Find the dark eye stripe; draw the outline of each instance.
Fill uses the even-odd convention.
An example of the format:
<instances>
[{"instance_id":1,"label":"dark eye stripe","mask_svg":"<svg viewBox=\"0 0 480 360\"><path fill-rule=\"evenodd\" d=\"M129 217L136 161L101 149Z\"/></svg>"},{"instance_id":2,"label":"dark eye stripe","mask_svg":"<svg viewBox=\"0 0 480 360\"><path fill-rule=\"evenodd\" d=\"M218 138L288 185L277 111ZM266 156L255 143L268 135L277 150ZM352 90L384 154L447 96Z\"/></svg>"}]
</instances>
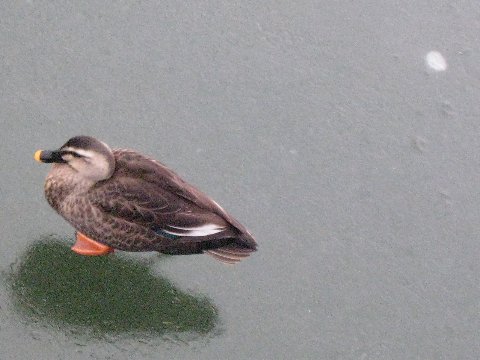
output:
<instances>
[{"instance_id":1,"label":"dark eye stripe","mask_svg":"<svg viewBox=\"0 0 480 360\"><path fill-rule=\"evenodd\" d=\"M68 154L78 158L84 157L83 156L73 151L64 150L66 151L62 151L62 155L64 155Z\"/></svg>"}]
</instances>

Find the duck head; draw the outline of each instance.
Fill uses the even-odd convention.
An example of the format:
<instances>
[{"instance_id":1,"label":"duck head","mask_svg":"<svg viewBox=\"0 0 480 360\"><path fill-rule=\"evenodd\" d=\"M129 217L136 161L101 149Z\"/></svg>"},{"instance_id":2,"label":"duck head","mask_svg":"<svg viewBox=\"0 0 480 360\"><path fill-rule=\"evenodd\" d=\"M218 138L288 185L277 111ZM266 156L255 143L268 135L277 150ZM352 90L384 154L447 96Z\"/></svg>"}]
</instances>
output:
<instances>
[{"instance_id":1,"label":"duck head","mask_svg":"<svg viewBox=\"0 0 480 360\"><path fill-rule=\"evenodd\" d=\"M92 137L86 136L77 136L70 139L61 147L57 150L40 150L36 151L34 157L36 161L47 163L55 163L61 166L67 166L74 170L79 176L86 180L94 183L111 177L115 168L115 161L113 153L108 145Z\"/></svg>"}]
</instances>

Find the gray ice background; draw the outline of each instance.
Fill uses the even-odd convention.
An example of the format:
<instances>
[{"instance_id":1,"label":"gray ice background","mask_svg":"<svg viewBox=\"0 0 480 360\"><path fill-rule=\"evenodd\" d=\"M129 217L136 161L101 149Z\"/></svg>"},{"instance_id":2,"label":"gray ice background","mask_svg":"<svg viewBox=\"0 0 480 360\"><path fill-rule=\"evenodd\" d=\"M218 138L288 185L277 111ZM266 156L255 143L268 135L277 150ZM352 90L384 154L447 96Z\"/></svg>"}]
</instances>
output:
<instances>
[{"instance_id":1,"label":"gray ice background","mask_svg":"<svg viewBox=\"0 0 480 360\"><path fill-rule=\"evenodd\" d=\"M73 236L72 229L53 212L43 198L42 185L48 167L32 161L36 148L56 148L77 133L93 135L116 147L131 147L160 159L218 201L247 226L259 241L259 252L235 267L225 267L206 256L180 257L153 265L156 271L172 279L180 288L207 295L219 308L224 328L218 335L185 343L166 339L142 342L127 338L77 343L58 328L23 323L13 309L5 283L0 281L0 346L2 359L478 359L480 352L479 234L480 230L480 107L480 8L477 1L195 1L50 2L52 1L1 1L0 40L0 192L2 207L0 218L0 271L6 273L28 246L46 233ZM434 71L424 60L432 49L441 53L448 65L445 71Z\"/></svg>"}]
</instances>

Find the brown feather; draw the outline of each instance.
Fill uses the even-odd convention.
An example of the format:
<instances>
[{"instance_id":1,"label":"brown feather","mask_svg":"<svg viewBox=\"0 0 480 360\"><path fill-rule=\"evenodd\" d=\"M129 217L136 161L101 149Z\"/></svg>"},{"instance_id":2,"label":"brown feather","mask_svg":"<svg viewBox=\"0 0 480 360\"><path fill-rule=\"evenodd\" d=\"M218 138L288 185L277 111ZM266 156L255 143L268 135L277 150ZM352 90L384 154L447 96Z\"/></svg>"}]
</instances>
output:
<instances>
[{"instance_id":1,"label":"brown feather","mask_svg":"<svg viewBox=\"0 0 480 360\"><path fill-rule=\"evenodd\" d=\"M106 145L93 138L85 137L76 137L67 142L69 152L74 152L75 148L92 152L98 156L110 157L111 176L92 183L82 179L68 164L62 163L55 164L48 177L45 189L48 201L57 211L79 231L93 240L121 250L132 251L157 251L170 254L196 254L204 252L223 262L231 264L238 262L256 250L257 244L248 231L213 200L193 186L184 181L176 173L157 161L131 150L120 149L111 151ZM88 167L85 162L83 169L87 169L84 175L88 175Z\"/></svg>"}]
</instances>

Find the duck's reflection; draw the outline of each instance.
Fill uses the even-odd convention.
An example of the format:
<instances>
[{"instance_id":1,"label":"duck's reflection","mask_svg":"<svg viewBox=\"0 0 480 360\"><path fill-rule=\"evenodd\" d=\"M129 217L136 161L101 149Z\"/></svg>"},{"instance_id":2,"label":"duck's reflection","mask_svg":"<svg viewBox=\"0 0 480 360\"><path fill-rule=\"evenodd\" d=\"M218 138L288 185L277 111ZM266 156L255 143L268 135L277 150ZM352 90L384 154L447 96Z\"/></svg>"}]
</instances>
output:
<instances>
[{"instance_id":1,"label":"duck's reflection","mask_svg":"<svg viewBox=\"0 0 480 360\"><path fill-rule=\"evenodd\" d=\"M71 251L65 243L55 238L49 237L41 240L28 249L11 273L10 282L16 308L29 319L36 321L46 321L54 324L71 328L81 328L94 337L105 335L127 334L138 335L158 335L176 333L189 333L206 334L212 331L218 322L218 313L213 304L203 296L188 294L178 289L166 278L155 276L146 265L116 256L88 257L79 256Z\"/></svg>"}]
</instances>

